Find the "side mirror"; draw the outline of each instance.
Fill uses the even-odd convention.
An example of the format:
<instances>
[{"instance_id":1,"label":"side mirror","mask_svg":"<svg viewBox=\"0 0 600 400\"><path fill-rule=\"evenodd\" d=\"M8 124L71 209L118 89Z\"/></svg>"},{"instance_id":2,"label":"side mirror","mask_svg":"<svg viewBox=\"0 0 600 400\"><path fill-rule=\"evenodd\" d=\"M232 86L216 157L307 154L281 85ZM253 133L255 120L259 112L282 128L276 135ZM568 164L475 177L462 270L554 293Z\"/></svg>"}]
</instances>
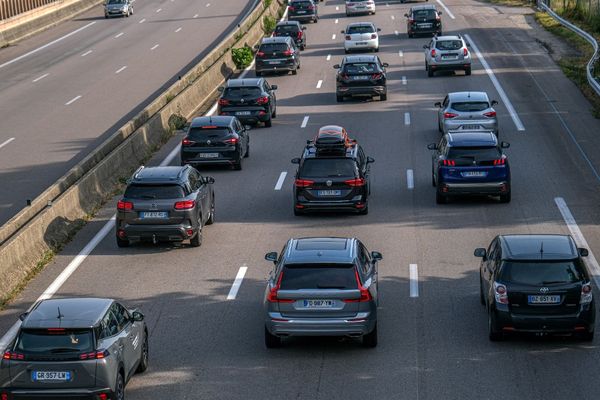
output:
<instances>
[{"instance_id":1,"label":"side mirror","mask_svg":"<svg viewBox=\"0 0 600 400\"><path fill-rule=\"evenodd\" d=\"M409 16L409 15L405 13L404 15L407 19Z\"/></svg>"},{"instance_id":2,"label":"side mirror","mask_svg":"<svg viewBox=\"0 0 600 400\"><path fill-rule=\"evenodd\" d=\"M306 29L306 27L302 27L302 30L305 31Z\"/></svg>"},{"instance_id":3,"label":"side mirror","mask_svg":"<svg viewBox=\"0 0 600 400\"><path fill-rule=\"evenodd\" d=\"M368 164L376 162L375 161L375 159L371 157L367 157L367 162Z\"/></svg>"},{"instance_id":4,"label":"side mirror","mask_svg":"<svg viewBox=\"0 0 600 400\"><path fill-rule=\"evenodd\" d=\"M508 148L510 147L510 143L502 141L500 144L501 148Z\"/></svg>"},{"instance_id":5,"label":"side mirror","mask_svg":"<svg viewBox=\"0 0 600 400\"><path fill-rule=\"evenodd\" d=\"M377 28L377 31L380 32L381 30L381 28Z\"/></svg>"},{"instance_id":6,"label":"side mirror","mask_svg":"<svg viewBox=\"0 0 600 400\"><path fill-rule=\"evenodd\" d=\"M491 102L492 107L493 106L498 104L498 101L494 100L492 101Z\"/></svg>"},{"instance_id":7,"label":"side mirror","mask_svg":"<svg viewBox=\"0 0 600 400\"><path fill-rule=\"evenodd\" d=\"M590 254L589 253L588 249L584 248L578 248L579 255L582 257L586 257Z\"/></svg>"},{"instance_id":8,"label":"side mirror","mask_svg":"<svg viewBox=\"0 0 600 400\"><path fill-rule=\"evenodd\" d=\"M271 90L277 90L278 88L278 86L276 85L271 85Z\"/></svg>"},{"instance_id":9,"label":"side mirror","mask_svg":"<svg viewBox=\"0 0 600 400\"><path fill-rule=\"evenodd\" d=\"M332 67L335 69L339 69L340 67L340 65L338 64L336 64Z\"/></svg>"},{"instance_id":10,"label":"side mirror","mask_svg":"<svg viewBox=\"0 0 600 400\"><path fill-rule=\"evenodd\" d=\"M441 102L437 102L433 105L436 107L441 107Z\"/></svg>"},{"instance_id":11,"label":"side mirror","mask_svg":"<svg viewBox=\"0 0 600 400\"><path fill-rule=\"evenodd\" d=\"M202 178L202 183L207 184L213 184L215 183L215 179L213 177L207 176Z\"/></svg>"},{"instance_id":12,"label":"side mirror","mask_svg":"<svg viewBox=\"0 0 600 400\"><path fill-rule=\"evenodd\" d=\"M425 44L427 45L423 45L424 50L425 49L429 49L429 45Z\"/></svg>"},{"instance_id":13,"label":"side mirror","mask_svg":"<svg viewBox=\"0 0 600 400\"><path fill-rule=\"evenodd\" d=\"M217 90L222 93L222 91L223 93L225 88L223 87L219 87Z\"/></svg>"},{"instance_id":14,"label":"side mirror","mask_svg":"<svg viewBox=\"0 0 600 400\"><path fill-rule=\"evenodd\" d=\"M372 259L376 261L379 261L383 259L383 257L381 253L377 251L372 251L371 254Z\"/></svg>"},{"instance_id":15,"label":"side mirror","mask_svg":"<svg viewBox=\"0 0 600 400\"><path fill-rule=\"evenodd\" d=\"M278 255L277 252L270 252L265 255L265 260L270 261L274 263L276 263Z\"/></svg>"},{"instance_id":16,"label":"side mirror","mask_svg":"<svg viewBox=\"0 0 600 400\"><path fill-rule=\"evenodd\" d=\"M389 67L389 63L382 63L382 66L385 68Z\"/></svg>"},{"instance_id":17,"label":"side mirror","mask_svg":"<svg viewBox=\"0 0 600 400\"><path fill-rule=\"evenodd\" d=\"M29 312L24 312L26 313L23 313L19 315L19 319L22 321L24 321L27 316L28 316Z\"/></svg>"},{"instance_id":18,"label":"side mirror","mask_svg":"<svg viewBox=\"0 0 600 400\"><path fill-rule=\"evenodd\" d=\"M134 311L132 314L133 320L136 321L143 321L144 319L144 314L138 311Z\"/></svg>"},{"instance_id":19,"label":"side mirror","mask_svg":"<svg viewBox=\"0 0 600 400\"><path fill-rule=\"evenodd\" d=\"M259 49L259 45L255 45L254 48L254 50L258 50Z\"/></svg>"},{"instance_id":20,"label":"side mirror","mask_svg":"<svg viewBox=\"0 0 600 400\"><path fill-rule=\"evenodd\" d=\"M438 149L438 145L435 143L430 143L432 144L428 144L427 147L430 150L436 150Z\"/></svg>"},{"instance_id":21,"label":"side mirror","mask_svg":"<svg viewBox=\"0 0 600 400\"><path fill-rule=\"evenodd\" d=\"M341 31L340 32L340 33L345 34L345 31L343 30Z\"/></svg>"},{"instance_id":22,"label":"side mirror","mask_svg":"<svg viewBox=\"0 0 600 400\"><path fill-rule=\"evenodd\" d=\"M486 249L484 248L476 248L474 252L474 256L477 257L483 258L484 262L487 258Z\"/></svg>"},{"instance_id":23,"label":"side mirror","mask_svg":"<svg viewBox=\"0 0 600 400\"><path fill-rule=\"evenodd\" d=\"M443 14L442 11L438 11L438 15L442 15Z\"/></svg>"},{"instance_id":24,"label":"side mirror","mask_svg":"<svg viewBox=\"0 0 600 400\"><path fill-rule=\"evenodd\" d=\"M293 158L291 161L291 163L296 164L300 164L300 158Z\"/></svg>"},{"instance_id":25,"label":"side mirror","mask_svg":"<svg viewBox=\"0 0 600 400\"><path fill-rule=\"evenodd\" d=\"M245 130L248 131L252 129L253 128L249 125L244 125Z\"/></svg>"}]
</instances>

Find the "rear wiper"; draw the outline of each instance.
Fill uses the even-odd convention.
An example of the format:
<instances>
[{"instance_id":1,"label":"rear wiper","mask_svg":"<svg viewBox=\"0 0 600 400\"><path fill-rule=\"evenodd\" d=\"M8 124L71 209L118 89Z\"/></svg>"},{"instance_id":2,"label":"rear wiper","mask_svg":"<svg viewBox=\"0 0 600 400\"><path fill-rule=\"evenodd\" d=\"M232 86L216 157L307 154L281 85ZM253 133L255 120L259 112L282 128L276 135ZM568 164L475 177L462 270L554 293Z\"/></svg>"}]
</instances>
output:
<instances>
[{"instance_id":1,"label":"rear wiper","mask_svg":"<svg viewBox=\"0 0 600 400\"><path fill-rule=\"evenodd\" d=\"M320 289L346 289L346 287L344 286L337 286L321 285L317 285L317 288Z\"/></svg>"},{"instance_id":2,"label":"rear wiper","mask_svg":"<svg viewBox=\"0 0 600 400\"><path fill-rule=\"evenodd\" d=\"M143 195L139 197L142 199L156 199L156 196L154 195Z\"/></svg>"},{"instance_id":3,"label":"rear wiper","mask_svg":"<svg viewBox=\"0 0 600 400\"><path fill-rule=\"evenodd\" d=\"M72 352L76 352L80 351L79 349L75 348L57 348L51 350L51 353L55 353Z\"/></svg>"},{"instance_id":4,"label":"rear wiper","mask_svg":"<svg viewBox=\"0 0 600 400\"><path fill-rule=\"evenodd\" d=\"M543 285L550 284L563 283L567 283L564 281L543 281L542 283Z\"/></svg>"}]
</instances>

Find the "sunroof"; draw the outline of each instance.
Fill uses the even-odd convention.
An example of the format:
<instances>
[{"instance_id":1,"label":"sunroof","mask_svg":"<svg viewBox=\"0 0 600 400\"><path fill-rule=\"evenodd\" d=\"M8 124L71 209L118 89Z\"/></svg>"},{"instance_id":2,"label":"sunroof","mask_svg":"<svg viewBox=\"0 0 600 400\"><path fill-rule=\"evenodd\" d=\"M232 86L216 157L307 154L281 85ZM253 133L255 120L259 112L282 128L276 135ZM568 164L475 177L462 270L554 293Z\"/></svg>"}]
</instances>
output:
<instances>
[{"instance_id":1,"label":"sunroof","mask_svg":"<svg viewBox=\"0 0 600 400\"><path fill-rule=\"evenodd\" d=\"M304 239L298 241L296 247L297 250L346 250L346 239Z\"/></svg>"}]
</instances>

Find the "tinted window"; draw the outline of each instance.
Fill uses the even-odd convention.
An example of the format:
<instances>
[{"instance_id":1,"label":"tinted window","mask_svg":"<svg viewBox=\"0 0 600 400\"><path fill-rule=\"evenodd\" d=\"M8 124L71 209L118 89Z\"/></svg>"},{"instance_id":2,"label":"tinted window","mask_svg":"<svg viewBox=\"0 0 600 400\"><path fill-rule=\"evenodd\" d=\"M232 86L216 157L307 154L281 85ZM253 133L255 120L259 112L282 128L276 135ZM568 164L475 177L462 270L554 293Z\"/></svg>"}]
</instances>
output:
<instances>
[{"instance_id":1,"label":"tinted window","mask_svg":"<svg viewBox=\"0 0 600 400\"><path fill-rule=\"evenodd\" d=\"M434 10L417 10L413 12L413 18L418 19L435 19L436 15Z\"/></svg>"},{"instance_id":2,"label":"tinted window","mask_svg":"<svg viewBox=\"0 0 600 400\"><path fill-rule=\"evenodd\" d=\"M357 283L353 264L288 264L283 269L283 275L280 288L284 290L313 289L325 289L329 288L340 289L357 289Z\"/></svg>"},{"instance_id":3,"label":"tinted window","mask_svg":"<svg viewBox=\"0 0 600 400\"><path fill-rule=\"evenodd\" d=\"M351 159L306 159L303 164L299 176L304 178L347 177L356 177L356 171L355 162Z\"/></svg>"},{"instance_id":4,"label":"tinted window","mask_svg":"<svg viewBox=\"0 0 600 400\"><path fill-rule=\"evenodd\" d=\"M463 159L470 161L485 161L490 160L499 159L502 155L497 147L450 147L448 150L448 158L456 160Z\"/></svg>"},{"instance_id":5,"label":"tinted window","mask_svg":"<svg viewBox=\"0 0 600 400\"><path fill-rule=\"evenodd\" d=\"M229 87L224 92L224 97L228 99L236 99L252 97L260 97L261 93L262 93L260 87Z\"/></svg>"},{"instance_id":6,"label":"tinted window","mask_svg":"<svg viewBox=\"0 0 600 400\"><path fill-rule=\"evenodd\" d=\"M349 26L347 29L347 34L353 34L370 33L374 33L375 31L374 27L370 25L361 25L357 26Z\"/></svg>"},{"instance_id":7,"label":"tinted window","mask_svg":"<svg viewBox=\"0 0 600 400\"><path fill-rule=\"evenodd\" d=\"M100 338L104 338L112 336L118 333L120 329L119 328L119 323L111 308L107 313L101 322L101 333Z\"/></svg>"},{"instance_id":8,"label":"tinted window","mask_svg":"<svg viewBox=\"0 0 600 400\"><path fill-rule=\"evenodd\" d=\"M458 111L465 112L474 112L486 110L489 106L489 102L452 102L451 108Z\"/></svg>"},{"instance_id":9,"label":"tinted window","mask_svg":"<svg viewBox=\"0 0 600 400\"><path fill-rule=\"evenodd\" d=\"M188 132L188 136L191 140L200 141L204 141L208 139L211 139L229 135L230 133L229 128L225 128L219 127L220 128L209 129L195 128L191 128Z\"/></svg>"},{"instance_id":10,"label":"tinted window","mask_svg":"<svg viewBox=\"0 0 600 400\"><path fill-rule=\"evenodd\" d=\"M281 26L277 26L275 30L278 33L282 33L297 32L299 31L299 27L295 25L279 25Z\"/></svg>"},{"instance_id":11,"label":"tinted window","mask_svg":"<svg viewBox=\"0 0 600 400\"><path fill-rule=\"evenodd\" d=\"M556 283L571 283L581 281L584 276L582 272L583 269L579 261L541 262L537 261L531 262L520 262L508 261L503 264L500 277L502 281L532 285L548 285Z\"/></svg>"},{"instance_id":12,"label":"tinted window","mask_svg":"<svg viewBox=\"0 0 600 400\"><path fill-rule=\"evenodd\" d=\"M289 49L286 43L269 43L267 44L262 44L259 51L264 52L283 52Z\"/></svg>"},{"instance_id":13,"label":"tinted window","mask_svg":"<svg viewBox=\"0 0 600 400\"><path fill-rule=\"evenodd\" d=\"M345 64L344 68L344 72L347 73L351 74L364 73L371 73L378 72L378 68L376 64L374 63L354 63L350 64Z\"/></svg>"},{"instance_id":14,"label":"tinted window","mask_svg":"<svg viewBox=\"0 0 600 400\"><path fill-rule=\"evenodd\" d=\"M143 185L131 184L125 191L124 197L131 199L168 199L185 197L184 192L182 187L178 185Z\"/></svg>"},{"instance_id":15,"label":"tinted window","mask_svg":"<svg viewBox=\"0 0 600 400\"><path fill-rule=\"evenodd\" d=\"M118 329L119 331L123 329L130 321L130 317L128 312L124 307L117 303L114 303L111 309L115 316L118 325Z\"/></svg>"},{"instance_id":16,"label":"tinted window","mask_svg":"<svg viewBox=\"0 0 600 400\"><path fill-rule=\"evenodd\" d=\"M291 6L296 7L303 8L307 8L312 5L312 2L308 1L295 1L290 3Z\"/></svg>"},{"instance_id":17,"label":"tinted window","mask_svg":"<svg viewBox=\"0 0 600 400\"><path fill-rule=\"evenodd\" d=\"M108 4L125 4L125 0L108 0Z\"/></svg>"},{"instance_id":18,"label":"tinted window","mask_svg":"<svg viewBox=\"0 0 600 400\"><path fill-rule=\"evenodd\" d=\"M93 350L93 337L92 330L88 329L84 329L72 330L68 329L62 330L35 329L35 330L26 329L21 331L17 340L16 350L24 353L49 354L53 354L79 352L87 352Z\"/></svg>"},{"instance_id":19,"label":"tinted window","mask_svg":"<svg viewBox=\"0 0 600 400\"><path fill-rule=\"evenodd\" d=\"M436 44L436 48L440 50L457 50L462 48L462 42L459 40L445 40L443 41L437 41Z\"/></svg>"}]
</instances>

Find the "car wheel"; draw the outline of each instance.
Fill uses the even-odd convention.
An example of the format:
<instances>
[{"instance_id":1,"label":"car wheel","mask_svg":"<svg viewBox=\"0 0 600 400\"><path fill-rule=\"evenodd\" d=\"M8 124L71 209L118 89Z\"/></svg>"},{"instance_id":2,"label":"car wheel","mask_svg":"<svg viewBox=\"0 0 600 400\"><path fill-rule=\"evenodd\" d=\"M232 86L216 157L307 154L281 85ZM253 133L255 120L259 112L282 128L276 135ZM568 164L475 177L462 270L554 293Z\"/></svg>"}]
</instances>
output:
<instances>
[{"instance_id":1,"label":"car wheel","mask_svg":"<svg viewBox=\"0 0 600 400\"><path fill-rule=\"evenodd\" d=\"M443 130L438 116L438 131L441 133L443 133Z\"/></svg>"},{"instance_id":2,"label":"car wheel","mask_svg":"<svg viewBox=\"0 0 600 400\"><path fill-rule=\"evenodd\" d=\"M265 344L266 348L277 348L281 346L281 338L275 335L272 335L268 330L266 326L264 328Z\"/></svg>"},{"instance_id":3,"label":"car wheel","mask_svg":"<svg viewBox=\"0 0 600 400\"><path fill-rule=\"evenodd\" d=\"M130 8L130 15L133 15L133 8Z\"/></svg>"},{"instance_id":4,"label":"car wheel","mask_svg":"<svg viewBox=\"0 0 600 400\"><path fill-rule=\"evenodd\" d=\"M471 74L471 67L469 67L465 69L465 74L466 76L470 76Z\"/></svg>"},{"instance_id":5,"label":"car wheel","mask_svg":"<svg viewBox=\"0 0 600 400\"><path fill-rule=\"evenodd\" d=\"M439 190L436 190L436 203L439 204L446 204L448 199L447 200L447 196L444 195L439 192Z\"/></svg>"},{"instance_id":6,"label":"car wheel","mask_svg":"<svg viewBox=\"0 0 600 400\"><path fill-rule=\"evenodd\" d=\"M148 341L147 332L145 332L145 338L142 347L142 352L139 365L138 366L136 370L137 373L141 373L146 371L148 367L149 363L149 356Z\"/></svg>"},{"instance_id":7,"label":"car wheel","mask_svg":"<svg viewBox=\"0 0 600 400\"><path fill-rule=\"evenodd\" d=\"M127 239L122 239L117 236L116 238L117 246L120 248L129 247L130 243L131 242Z\"/></svg>"},{"instance_id":8,"label":"car wheel","mask_svg":"<svg viewBox=\"0 0 600 400\"><path fill-rule=\"evenodd\" d=\"M266 121L265 122L265 127L271 127L272 125L272 118L270 118Z\"/></svg>"},{"instance_id":9,"label":"car wheel","mask_svg":"<svg viewBox=\"0 0 600 400\"><path fill-rule=\"evenodd\" d=\"M237 163L236 161L236 163L233 164L233 169L238 171L241 170L242 170L242 159L241 156Z\"/></svg>"},{"instance_id":10,"label":"car wheel","mask_svg":"<svg viewBox=\"0 0 600 400\"><path fill-rule=\"evenodd\" d=\"M105 19L108 19L108 15L105 14Z\"/></svg>"},{"instance_id":11,"label":"car wheel","mask_svg":"<svg viewBox=\"0 0 600 400\"><path fill-rule=\"evenodd\" d=\"M117 380L115 390L115 397L114 395L115 400L124 400L125 398L125 384L123 375L120 371L117 378Z\"/></svg>"},{"instance_id":12,"label":"car wheel","mask_svg":"<svg viewBox=\"0 0 600 400\"><path fill-rule=\"evenodd\" d=\"M346 17L349 17L350 15L347 11L346 13Z\"/></svg>"},{"instance_id":13,"label":"car wheel","mask_svg":"<svg viewBox=\"0 0 600 400\"><path fill-rule=\"evenodd\" d=\"M202 225L200 221L199 220L199 225L198 230L195 236L193 236L190 240L190 245L193 247L200 247L202 243Z\"/></svg>"},{"instance_id":14,"label":"car wheel","mask_svg":"<svg viewBox=\"0 0 600 400\"><path fill-rule=\"evenodd\" d=\"M380 100L382 101L386 101L387 99L387 93L385 94L381 94L380 96Z\"/></svg>"},{"instance_id":15,"label":"car wheel","mask_svg":"<svg viewBox=\"0 0 600 400\"><path fill-rule=\"evenodd\" d=\"M297 75L298 71L296 71L300 68L295 68L297 69L294 69L290 72L292 72L292 75Z\"/></svg>"},{"instance_id":16,"label":"car wheel","mask_svg":"<svg viewBox=\"0 0 600 400\"><path fill-rule=\"evenodd\" d=\"M362 340L362 345L365 347L372 348L376 347L378 343L378 338L377 325L376 323L375 327L370 333L363 335Z\"/></svg>"},{"instance_id":17,"label":"car wheel","mask_svg":"<svg viewBox=\"0 0 600 400\"><path fill-rule=\"evenodd\" d=\"M579 336L580 340L589 342L593 341L594 337L594 330L590 331L585 331L579 334Z\"/></svg>"},{"instance_id":18,"label":"car wheel","mask_svg":"<svg viewBox=\"0 0 600 400\"><path fill-rule=\"evenodd\" d=\"M369 211L368 203L363 209L358 212L359 215L368 215Z\"/></svg>"},{"instance_id":19,"label":"car wheel","mask_svg":"<svg viewBox=\"0 0 600 400\"><path fill-rule=\"evenodd\" d=\"M215 203L214 196L213 194L213 199L211 204L211 208L209 216L206 222L206 225L212 225L215 221Z\"/></svg>"},{"instance_id":20,"label":"car wheel","mask_svg":"<svg viewBox=\"0 0 600 400\"><path fill-rule=\"evenodd\" d=\"M349 54L351 52L347 49L344 49L345 54Z\"/></svg>"},{"instance_id":21,"label":"car wheel","mask_svg":"<svg viewBox=\"0 0 600 400\"><path fill-rule=\"evenodd\" d=\"M408 33L408 38L414 38L414 35L412 33Z\"/></svg>"},{"instance_id":22,"label":"car wheel","mask_svg":"<svg viewBox=\"0 0 600 400\"><path fill-rule=\"evenodd\" d=\"M483 290L483 286L481 276L480 277L480 303L483 305L485 305L485 298Z\"/></svg>"},{"instance_id":23,"label":"car wheel","mask_svg":"<svg viewBox=\"0 0 600 400\"><path fill-rule=\"evenodd\" d=\"M248 158L250 155L250 148L249 144L247 144L246 149L244 156L244 158Z\"/></svg>"},{"instance_id":24,"label":"car wheel","mask_svg":"<svg viewBox=\"0 0 600 400\"><path fill-rule=\"evenodd\" d=\"M499 341L503 338L503 334L497 330L497 325L495 320L494 313L490 311L488 311L488 330L489 340L492 341Z\"/></svg>"},{"instance_id":25,"label":"car wheel","mask_svg":"<svg viewBox=\"0 0 600 400\"><path fill-rule=\"evenodd\" d=\"M434 72L431 67L427 66L427 69L428 77L432 77L434 76Z\"/></svg>"},{"instance_id":26,"label":"car wheel","mask_svg":"<svg viewBox=\"0 0 600 400\"><path fill-rule=\"evenodd\" d=\"M339 95L336 95L336 101L339 103L344 101L344 97Z\"/></svg>"},{"instance_id":27,"label":"car wheel","mask_svg":"<svg viewBox=\"0 0 600 400\"><path fill-rule=\"evenodd\" d=\"M304 214L303 212L294 207L293 212L295 216L300 216Z\"/></svg>"},{"instance_id":28,"label":"car wheel","mask_svg":"<svg viewBox=\"0 0 600 400\"><path fill-rule=\"evenodd\" d=\"M508 193L501 195L500 196L500 202L503 203L510 203L511 199L511 191L508 192Z\"/></svg>"},{"instance_id":29,"label":"car wheel","mask_svg":"<svg viewBox=\"0 0 600 400\"><path fill-rule=\"evenodd\" d=\"M301 51L304 51L306 47L306 45L301 45L300 48Z\"/></svg>"},{"instance_id":30,"label":"car wheel","mask_svg":"<svg viewBox=\"0 0 600 400\"><path fill-rule=\"evenodd\" d=\"M374 52L379 52L379 47L378 47L374 49Z\"/></svg>"},{"instance_id":31,"label":"car wheel","mask_svg":"<svg viewBox=\"0 0 600 400\"><path fill-rule=\"evenodd\" d=\"M271 116L272 119L276 118L277 116L276 108L275 108L272 113Z\"/></svg>"}]
</instances>

